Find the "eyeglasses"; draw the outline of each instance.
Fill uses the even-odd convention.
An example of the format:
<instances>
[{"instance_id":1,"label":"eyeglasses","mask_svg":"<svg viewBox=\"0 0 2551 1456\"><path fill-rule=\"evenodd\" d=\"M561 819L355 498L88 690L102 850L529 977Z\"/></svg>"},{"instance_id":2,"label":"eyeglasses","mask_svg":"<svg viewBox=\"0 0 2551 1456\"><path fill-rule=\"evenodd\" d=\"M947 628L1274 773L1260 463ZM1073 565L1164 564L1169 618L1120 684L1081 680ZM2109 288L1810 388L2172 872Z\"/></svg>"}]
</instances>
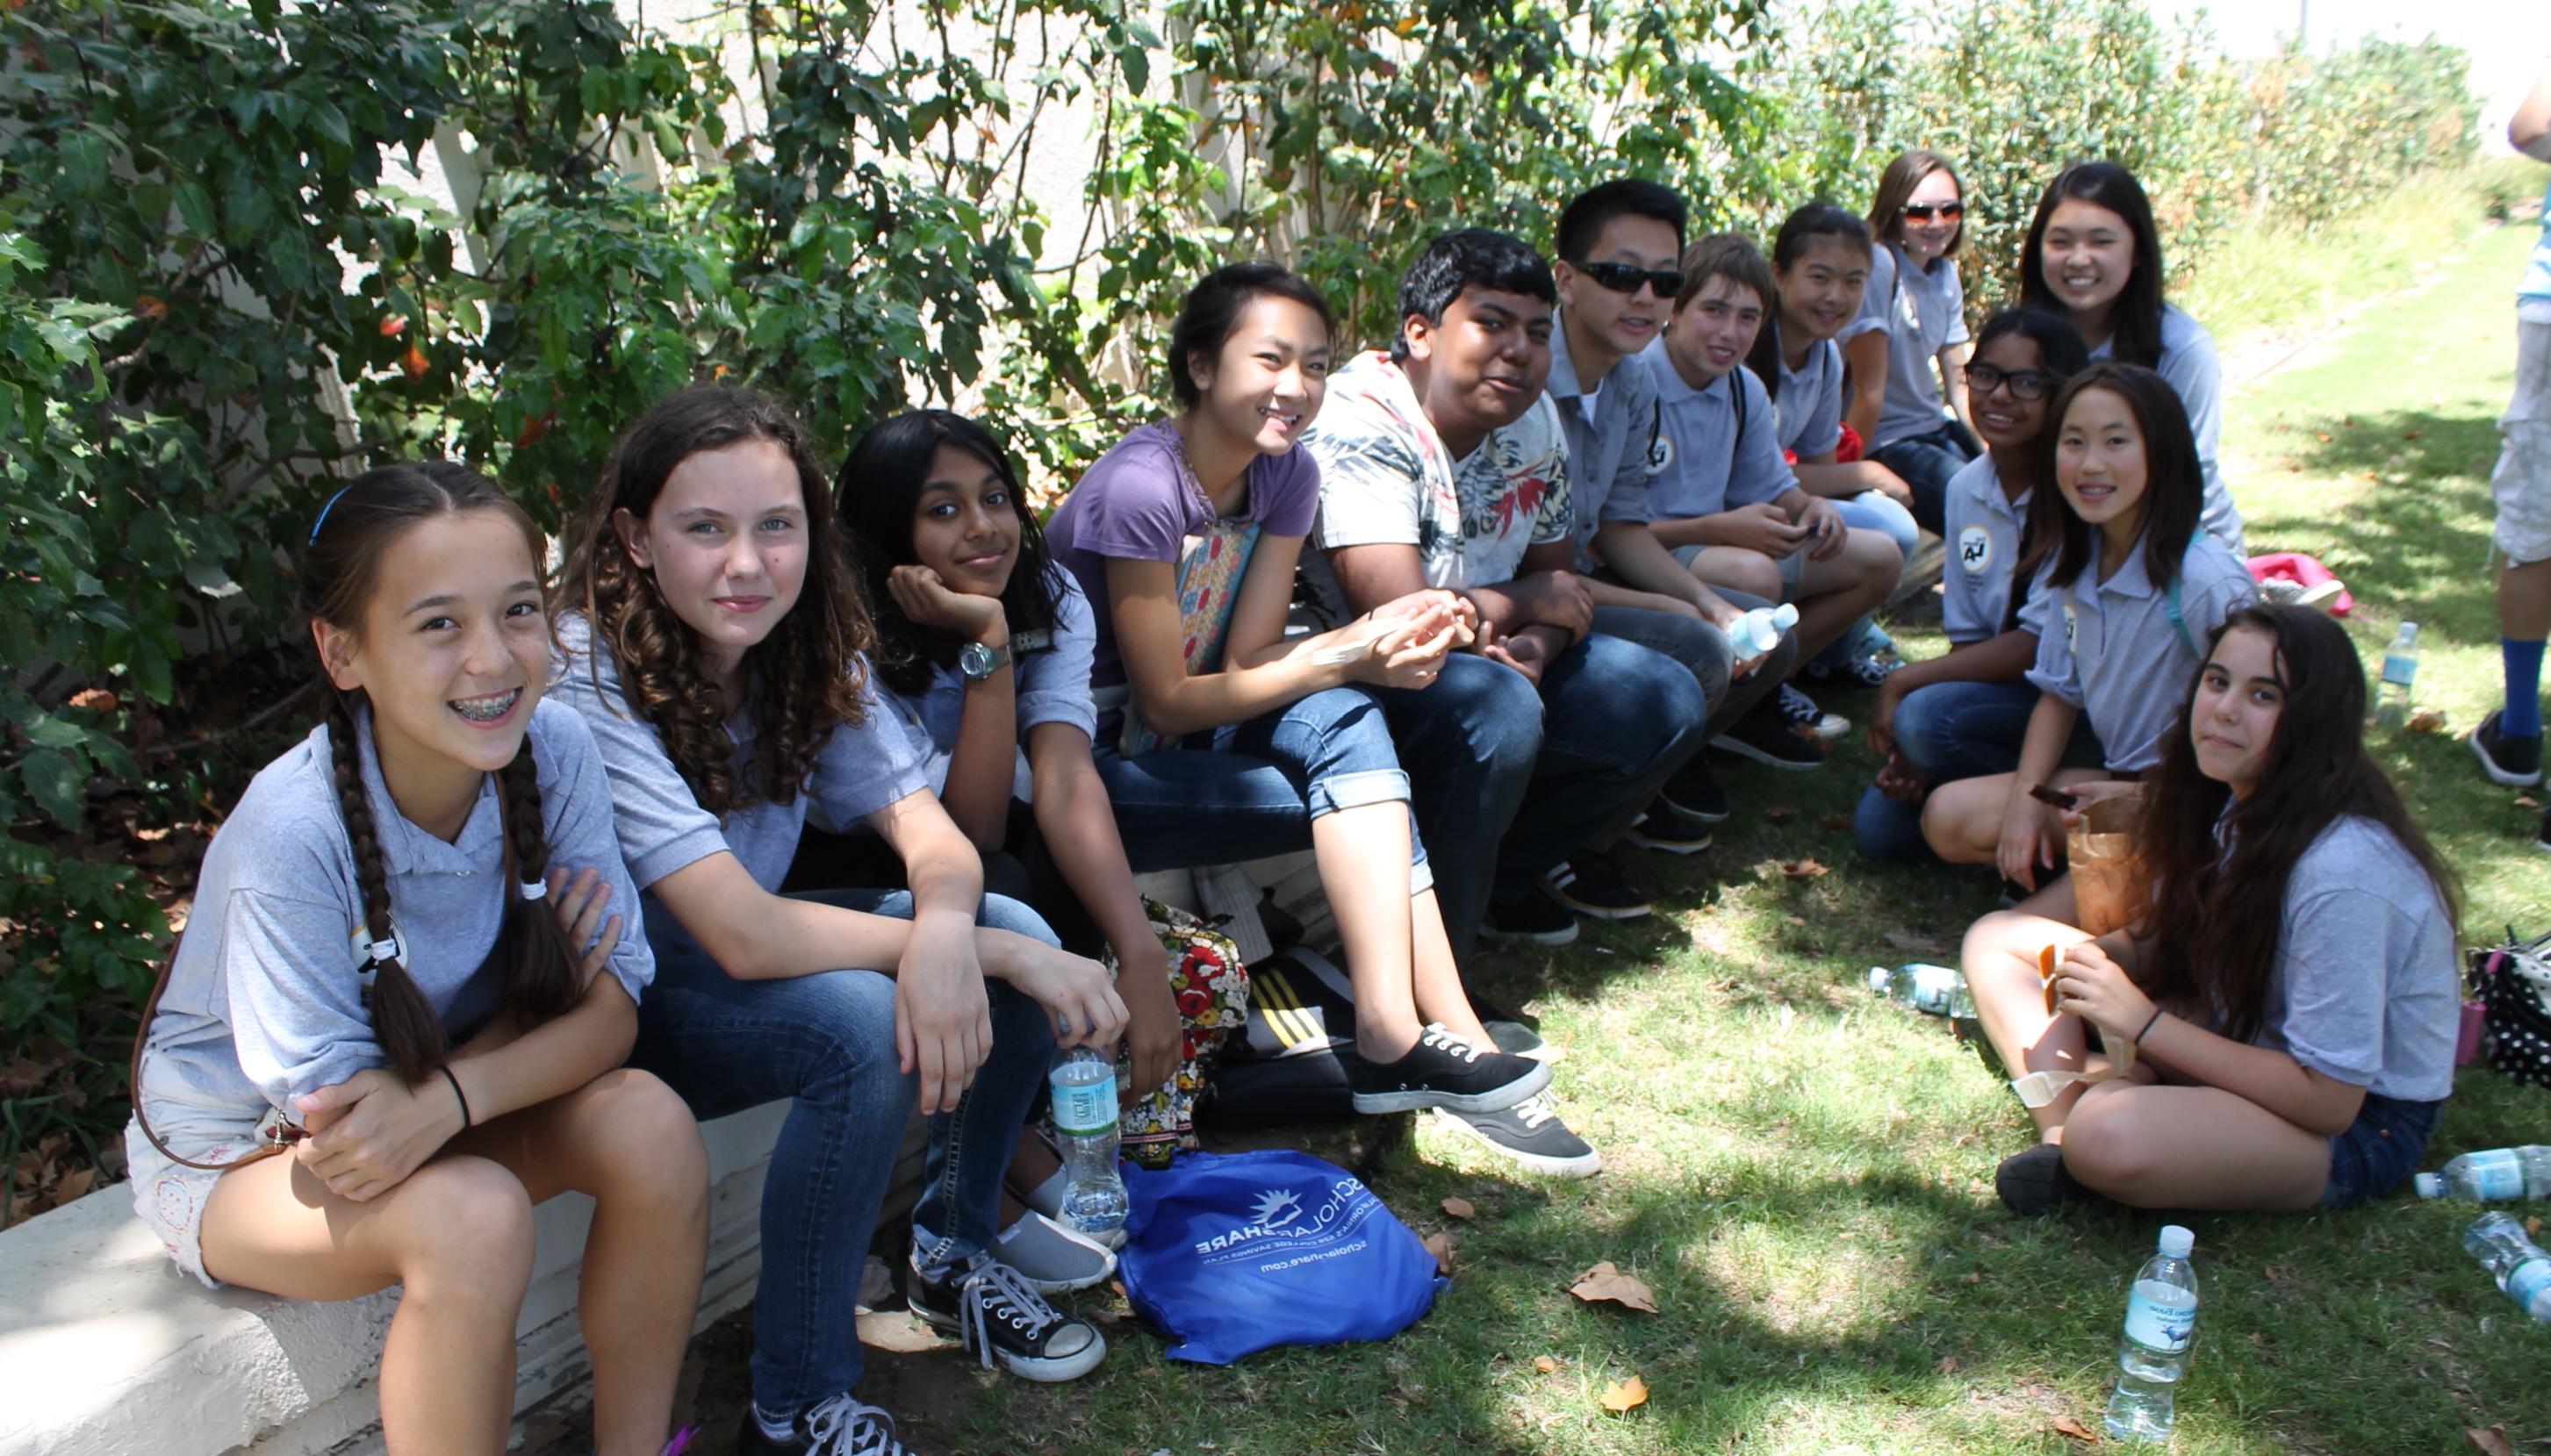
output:
<instances>
[{"instance_id":1,"label":"eyeglasses","mask_svg":"<svg viewBox=\"0 0 2551 1456\"><path fill-rule=\"evenodd\" d=\"M2059 386L2059 381L2047 373L2034 369L2010 371L1987 364L1971 363L1966 366L1965 375L1969 389L1979 396L1989 396L2006 384L2012 396L2019 401L2034 402L2047 398Z\"/></svg>"},{"instance_id":2,"label":"eyeglasses","mask_svg":"<svg viewBox=\"0 0 2551 1456\"><path fill-rule=\"evenodd\" d=\"M1910 221L1925 222L1932 220L1935 216L1944 221L1957 221L1963 216L1964 208L1962 202L1948 202L1939 204L1906 204L1899 209L1901 216Z\"/></svg>"},{"instance_id":3,"label":"eyeglasses","mask_svg":"<svg viewBox=\"0 0 2551 1456\"><path fill-rule=\"evenodd\" d=\"M1671 300L1679 295L1685 280L1684 272L1674 269L1643 269L1633 265L1614 262L1576 262L1574 267L1601 287L1623 295L1635 294L1643 283L1649 285L1659 299Z\"/></svg>"}]
</instances>

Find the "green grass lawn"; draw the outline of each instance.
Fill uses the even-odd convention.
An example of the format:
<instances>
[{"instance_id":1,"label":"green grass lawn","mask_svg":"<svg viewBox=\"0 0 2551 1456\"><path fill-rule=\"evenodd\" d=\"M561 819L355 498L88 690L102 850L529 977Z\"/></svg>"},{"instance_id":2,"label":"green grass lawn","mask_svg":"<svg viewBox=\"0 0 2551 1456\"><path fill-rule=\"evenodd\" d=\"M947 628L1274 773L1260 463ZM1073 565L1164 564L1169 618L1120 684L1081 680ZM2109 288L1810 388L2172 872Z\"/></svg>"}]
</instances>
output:
<instances>
[{"instance_id":1,"label":"green grass lawn","mask_svg":"<svg viewBox=\"0 0 2551 1456\"><path fill-rule=\"evenodd\" d=\"M1605 1150L1605 1173L1578 1185L1517 1178L1420 1123L1412 1146L1379 1149L1375 1185L1412 1226L1452 1232L1458 1278L1427 1319L1386 1345L1275 1352L1223 1370L1178 1367L1129 1321L1099 1375L1058 1390L970 1379L950 1351L880 1359L870 1390L931 1449L1296 1454L1302 1452L2071 1451L2061 1424L2098 1425L2127 1281L2162 1219L2104 1209L2022 1222L2002 1213L1990 1186L1994 1162L2029 1139L2020 1108L1948 1027L1876 1003L1859 985L1865 966L1947 952L1993 892L1982 873L1867 867L1852 856L1842 820L1872 765L1857 744L1817 773L1728 772L1739 814L1696 863L1640 855L1633 868L1662 911L1549 954L1489 956L1483 975L1572 1052L1555 1084L1574 1122ZM2254 546L2310 549L2346 577L2360 602L2353 630L2374 654L2404 616L2423 625L2419 701L2446 711L2450 731L2385 740L2382 755L2469 885L2468 938L2551 921L2551 861L2530 848L2532 813L2481 778L2454 736L2498 699L2486 480L2512 369L2512 286L2531 232L2495 232L2231 406L2225 442ZM2551 1442L2551 1330L2528 1324L2459 1250L2471 1210L2394 1200L2343 1215L2197 1216L2201 1332L2181 1399L2180 1448L2193 1451L2445 1451L2466 1447L2463 1427L2503 1422L2515 1442ZM2430 1161L2465 1148L2551 1138L2551 1096L2465 1071ZM1654 1287L1661 1315L1580 1305L1566 1286L1604 1259ZM1652 1394L1626 1416L1598 1407L1603 1387L1635 1373ZM1942 650L1935 630L1908 623L1898 636L1916 654ZM1789 879L1779 866L1805 856L1831 873ZM1448 1194L1478 1207L1467 1222L1438 1212Z\"/></svg>"}]
</instances>

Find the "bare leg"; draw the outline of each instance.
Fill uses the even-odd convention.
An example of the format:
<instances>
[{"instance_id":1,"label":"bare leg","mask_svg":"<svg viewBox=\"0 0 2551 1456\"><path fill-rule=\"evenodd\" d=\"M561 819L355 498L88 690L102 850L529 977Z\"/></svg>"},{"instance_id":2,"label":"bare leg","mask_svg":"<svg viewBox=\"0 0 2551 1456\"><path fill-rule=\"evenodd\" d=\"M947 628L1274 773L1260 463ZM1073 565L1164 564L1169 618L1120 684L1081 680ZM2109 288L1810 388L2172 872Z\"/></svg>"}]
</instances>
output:
<instances>
[{"instance_id":1,"label":"bare leg","mask_svg":"<svg viewBox=\"0 0 2551 1456\"><path fill-rule=\"evenodd\" d=\"M1992 865L1996 859L2002 821L2015 775L1997 774L1954 781L1937 786L1923 804L1921 824L1926 842L1947 863ZM2094 769L2060 769L2050 778L2053 787L2102 780L2108 776Z\"/></svg>"},{"instance_id":2,"label":"bare leg","mask_svg":"<svg viewBox=\"0 0 2551 1456\"><path fill-rule=\"evenodd\" d=\"M2499 618L2501 636L2521 641L2540 640L2551 635L2551 557L2538 561L2516 565L2501 563L2498 585Z\"/></svg>"},{"instance_id":3,"label":"bare leg","mask_svg":"<svg viewBox=\"0 0 2551 1456\"><path fill-rule=\"evenodd\" d=\"M2065 1166L2077 1180L2115 1201L2137 1208L2212 1210L2295 1210L2315 1207L2325 1188L2330 1166L2329 1141L2231 1093L2212 1088L2119 1081L2089 1088L2074 1107L2063 1145Z\"/></svg>"},{"instance_id":4,"label":"bare leg","mask_svg":"<svg viewBox=\"0 0 2551 1456\"><path fill-rule=\"evenodd\" d=\"M2048 944L2067 947L2092 937L2068 922L2073 909L2069 879L2060 879L2015 909L1989 915L1969 928L1962 950L1962 965L1984 1028L2007 1068L2017 1075L2036 1070L2083 1072L2089 1060L2087 1028L2079 1017L2050 1015L2046 1010L2038 966L2039 951ZM2064 1091L2049 1106L2028 1110L2043 1141L2062 1142L2067 1119L2084 1090L2077 1085Z\"/></svg>"},{"instance_id":5,"label":"bare leg","mask_svg":"<svg viewBox=\"0 0 2551 1456\"><path fill-rule=\"evenodd\" d=\"M1417 1014L1426 1021L1441 1023L1446 1029L1483 1049L1492 1049L1493 1043L1466 995L1432 888L1415 898L1411 906L1414 993Z\"/></svg>"},{"instance_id":6,"label":"bare leg","mask_svg":"<svg viewBox=\"0 0 2551 1456\"><path fill-rule=\"evenodd\" d=\"M1803 666L1865 616L1883 606L1902 573L1902 553L1892 539L1876 531L1855 528L1847 532L1844 547L1826 561L1802 560L1793 599L1798 603L1800 620L1795 630L1798 662Z\"/></svg>"},{"instance_id":7,"label":"bare leg","mask_svg":"<svg viewBox=\"0 0 2551 1456\"><path fill-rule=\"evenodd\" d=\"M379 1385L384 1440L394 1456L487 1456L503 1451L514 1392L515 1325L534 1256L530 1200L514 1174L483 1157L441 1156L375 1200L357 1204L339 1198L292 1156L268 1158L224 1174L216 1182L201 1223L206 1270L217 1279L297 1300L344 1301L399 1282L405 1286L383 1349Z\"/></svg>"},{"instance_id":8,"label":"bare leg","mask_svg":"<svg viewBox=\"0 0 2551 1456\"><path fill-rule=\"evenodd\" d=\"M622 1068L580 1089L457 1137L452 1150L477 1153L515 1169L534 1202L570 1190L591 1195L597 1205L582 1258L578 1313L593 1367L595 1441L603 1456L656 1456L669 1433L675 1390L697 1308L707 1229L707 1165L696 1122L678 1095L647 1073Z\"/></svg>"},{"instance_id":9,"label":"bare leg","mask_svg":"<svg viewBox=\"0 0 2551 1456\"><path fill-rule=\"evenodd\" d=\"M1411 850L1407 805L1392 799L1319 815L1311 824L1315 859L1341 937L1357 1004L1356 1041L1359 1053L1373 1062L1391 1062L1406 1054L1420 1034L1412 972L1412 901L1407 891Z\"/></svg>"},{"instance_id":10,"label":"bare leg","mask_svg":"<svg viewBox=\"0 0 2551 1456\"><path fill-rule=\"evenodd\" d=\"M1772 558L1751 549L1726 546L1704 546L1694 557L1687 568L1697 580L1714 587L1724 586L1772 602L1782 601L1783 591L1779 567Z\"/></svg>"}]
</instances>

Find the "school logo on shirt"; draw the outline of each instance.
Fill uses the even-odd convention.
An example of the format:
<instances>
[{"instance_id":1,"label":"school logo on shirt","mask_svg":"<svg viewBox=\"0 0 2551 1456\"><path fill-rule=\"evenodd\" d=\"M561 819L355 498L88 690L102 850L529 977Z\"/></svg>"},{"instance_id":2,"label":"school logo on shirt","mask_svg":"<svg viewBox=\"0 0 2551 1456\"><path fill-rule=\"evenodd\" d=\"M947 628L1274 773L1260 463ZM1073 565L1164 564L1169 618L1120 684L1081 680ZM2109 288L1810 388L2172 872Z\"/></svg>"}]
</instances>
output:
<instances>
[{"instance_id":1,"label":"school logo on shirt","mask_svg":"<svg viewBox=\"0 0 2551 1456\"><path fill-rule=\"evenodd\" d=\"M1648 451L1647 474L1652 478L1670 469L1675 459L1675 447L1672 437L1661 429L1652 440Z\"/></svg>"},{"instance_id":2,"label":"school logo on shirt","mask_svg":"<svg viewBox=\"0 0 2551 1456\"><path fill-rule=\"evenodd\" d=\"M1958 541L1958 558L1963 569L1970 575L1977 575L1985 571L1992 556L1992 543L1990 532L1982 526L1970 526L1961 533Z\"/></svg>"},{"instance_id":3,"label":"school logo on shirt","mask_svg":"<svg viewBox=\"0 0 2551 1456\"><path fill-rule=\"evenodd\" d=\"M358 922L351 929L349 941L353 962L358 970L367 969L370 961L369 948L372 938L367 927ZM390 937L396 948L396 957L402 966L412 965L403 930L392 916Z\"/></svg>"}]
</instances>

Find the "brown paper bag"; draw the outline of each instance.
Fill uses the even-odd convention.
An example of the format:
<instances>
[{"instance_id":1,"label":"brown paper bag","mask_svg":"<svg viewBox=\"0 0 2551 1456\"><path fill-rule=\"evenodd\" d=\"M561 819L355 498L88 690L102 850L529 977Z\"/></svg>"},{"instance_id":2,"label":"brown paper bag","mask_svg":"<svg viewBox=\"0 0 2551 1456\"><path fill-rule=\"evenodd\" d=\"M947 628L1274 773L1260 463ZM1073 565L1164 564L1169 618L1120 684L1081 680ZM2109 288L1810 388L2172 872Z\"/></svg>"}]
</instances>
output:
<instances>
[{"instance_id":1,"label":"brown paper bag","mask_svg":"<svg viewBox=\"0 0 2551 1456\"><path fill-rule=\"evenodd\" d=\"M2142 920L2150 907L2150 886L2135 865L2133 830L2143 809L2140 793L2098 800L2086 807L2068 830L2067 853L2076 911L2075 923L2094 936L2122 929Z\"/></svg>"}]
</instances>

